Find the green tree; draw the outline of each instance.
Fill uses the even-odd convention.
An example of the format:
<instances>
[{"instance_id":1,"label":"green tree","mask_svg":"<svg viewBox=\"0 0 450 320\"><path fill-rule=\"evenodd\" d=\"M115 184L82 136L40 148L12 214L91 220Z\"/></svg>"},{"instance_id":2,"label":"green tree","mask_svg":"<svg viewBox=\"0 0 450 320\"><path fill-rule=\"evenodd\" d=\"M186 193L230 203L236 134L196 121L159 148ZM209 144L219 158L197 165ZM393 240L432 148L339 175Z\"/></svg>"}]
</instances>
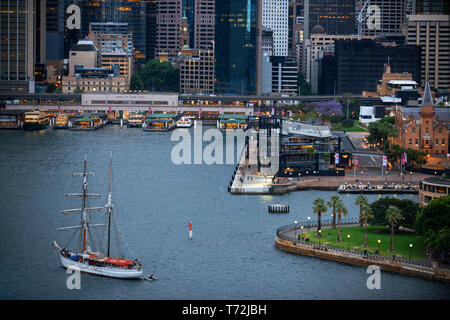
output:
<instances>
[{"instance_id":1,"label":"green tree","mask_svg":"<svg viewBox=\"0 0 450 320\"><path fill-rule=\"evenodd\" d=\"M298 84L298 95L301 96L305 96L312 95L312 92L310 84L306 81L301 73L302 72L298 72L298 80L297 78Z\"/></svg>"},{"instance_id":2,"label":"green tree","mask_svg":"<svg viewBox=\"0 0 450 320\"><path fill-rule=\"evenodd\" d=\"M73 93L75 94L79 94L84 93L84 90L77 88L75 89L74 89Z\"/></svg>"},{"instance_id":3,"label":"green tree","mask_svg":"<svg viewBox=\"0 0 450 320\"><path fill-rule=\"evenodd\" d=\"M397 223L403 218L401 211L395 206L389 206L387 210L386 211L386 219L390 224L391 232L390 251L394 251L394 228Z\"/></svg>"},{"instance_id":4,"label":"green tree","mask_svg":"<svg viewBox=\"0 0 450 320\"><path fill-rule=\"evenodd\" d=\"M369 136L367 138L369 144L376 145L380 145L383 150L389 147L389 139L394 137L398 137L398 132L393 123L394 119L393 117L386 117L381 120L377 122L370 123L368 128L369 132Z\"/></svg>"},{"instance_id":5,"label":"green tree","mask_svg":"<svg viewBox=\"0 0 450 320\"><path fill-rule=\"evenodd\" d=\"M341 220L343 216L347 216L348 212L347 208L345 206L342 201L341 199L337 204L336 206L336 210L338 222L338 240L336 241L340 242L342 241L341 236Z\"/></svg>"},{"instance_id":6,"label":"green tree","mask_svg":"<svg viewBox=\"0 0 450 320\"><path fill-rule=\"evenodd\" d=\"M389 206L395 206L401 210L403 218L398 224L409 228L414 228L417 213L421 209L418 203L414 201L407 199L400 199L388 197L384 197L370 204L374 217L370 224L375 225L385 225L385 213Z\"/></svg>"},{"instance_id":7,"label":"green tree","mask_svg":"<svg viewBox=\"0 0 450 320\"><path fill-rule=\"evenodd\" d=\"M130 82L130 90L142 90L172 92L179 92L179 69L174 68L171 63L154 59L148 61L144 67L137 73L132 78Z\"/></svg>"},{"instance_id":8,"label":"green tree","mask_svg":"<svg viewBox=\"0 0 450 320\"><path fill-rule=\"evenodd\" d=\"M448 254L450 249L450 196L445 196L447 197L438 198L431 201L425 206L421 210L417 215L415 227L417 233L425 236L425 245L431 251L432 255L441 259L442 254Z\"/></svg>"},{"instance_id":9,"label":"green tree","mask_svg":"<svg viewBox=\"0 0 450 320\"><path fill-rule=\"evenodd\" d=\"M340 200L341 202L339 195L335 194L333 194L327 204L328 206L328 207L332 208L332 228L335 229L336 227L336 207L339 202Z\"/></svg>"},{"instance_id":10,"label":"green tree","mask_svg":"<svg viewBox=\"0 0 450 320\"><path fill-rule=\"evenodd\" d=\"M144 84L140 75L138 73L134 75L133 75L130 80L130 88L133 90L144 90Z\"/></svg>"},{"instance_id":11,"label":"green tree","mask_svg":"<svg viewBox=\"0 0 450 320\"><path fill-rule=\"evenodd\" d=\"M404 153L404 150L400 145L396 144L389 148L390 149L386 150L386 154L388 158L388 160L396 166L399 167L401 162L400 162L402 158L402 154Z\"/></svg>"},{"instance_id":12,"label":"green tree","mask_svg":"<svg viewBox=\"0 0 450 320\"><path fill-rule=\"evenodd\" d=\"M361 194L358 194L357 198L356 196L355 204L359 206L360 210L359 211L359 222L362 227L362 210L363 206L368 204L368 201L365 195Z\"/></svg>"},{"instance_id":13,"label":"green tree","mask_svg":"<svg viewBox=\"0 0 450 320\"><path fill-rule=\"evenodd\" d=\"M318 237L321 237L321 215L325 213L327 210L327 208L325 200L319 197L317 197L313 202L313 213L317 214L318 222L317 231Z\"/></svg>"},{"instance_id":14,"label":"green tree","mask_svg":"<svg viewBox=\"0 0 450 320\"><path fill-rule=\"evenodd\" d=\"M366 204L362 206L361 216L364 222L363 227L364 225L364 247L367 247L367 230L368 220L374 218L370 205Z\"/></svg>"}]
</instances>

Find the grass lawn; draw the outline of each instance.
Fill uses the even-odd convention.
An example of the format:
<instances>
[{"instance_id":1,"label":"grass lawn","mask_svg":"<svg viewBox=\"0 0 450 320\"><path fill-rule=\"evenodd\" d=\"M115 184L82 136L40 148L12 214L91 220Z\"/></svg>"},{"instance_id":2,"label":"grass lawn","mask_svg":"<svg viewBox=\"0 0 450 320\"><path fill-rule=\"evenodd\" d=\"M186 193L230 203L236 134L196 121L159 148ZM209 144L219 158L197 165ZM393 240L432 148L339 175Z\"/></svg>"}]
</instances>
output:
<instances>
[{"instance_id":1,"label":"grass lawn","mask_svg":"<svg viewBox=\"0 0 450 320\"><path fill-rule=\"evenodd\" d=\"M345 127L340 126L336 126L336 124L332 126L331 130L340 131L353 132L357 132L368 131L368 129L360 126L358 120L355 120L353 126L345 128Z\"/></svg>"},{"instance_id":2,"label":"grass lawn","mask_svg":"<svg viewBox=\"0 0 450 320\"><path fill-rule=\"evenodd\" d=\"M366 247L368 251L378 249L378 240L381 240L380 247L380 254L386 256L392 256L393 254L406 258L410 258L410 253L412 259L425 259L425 247L423 237L408 233L394 233L394 252L389 251L390 247L390 228L382 226L367 226L367 241L368 247ZM364 237L364 228L359 226L342 227L342 235L341 233L342 242L337 243L338 229L322 229L322 236L320 240L320 244L326 244L333 247L337 247L345 249L349 248L363 252L365 248L363 247ZM319 243L317 236L317 230L315 228L305 233L312 243ZM348 240L347 235L351 235ZM410 244L414 246L410 249Z\"/></svg>"}]
</instances>

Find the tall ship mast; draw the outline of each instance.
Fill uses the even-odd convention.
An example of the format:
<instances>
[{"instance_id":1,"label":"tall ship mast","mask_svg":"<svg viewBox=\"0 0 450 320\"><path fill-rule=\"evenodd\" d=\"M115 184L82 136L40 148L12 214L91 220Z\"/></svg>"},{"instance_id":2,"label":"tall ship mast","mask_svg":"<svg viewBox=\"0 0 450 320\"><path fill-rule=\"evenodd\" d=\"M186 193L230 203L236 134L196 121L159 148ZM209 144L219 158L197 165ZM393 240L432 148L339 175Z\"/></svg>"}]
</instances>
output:
<instances>
[{"instance_id":1,"label":"tall ship mast","mask_svg":"<svg viewBox=\"0 0 450 320\"><path fill-rule=\"evenodd\" d=\"M57 250L62 266L66 268L71 268L87 273L117 278L140 278L143 273L142 264L137 259L133 260L128 260L123 257L119 258L110 257L111 253L111 228L115 220L113 215L112 190L112 156L110 162L108 185L108 198L105 206L106 210L105 220L105 224L95 224L90 222L90 211L102 211L104 207L88 207L88 197L100 197L100 194L89 194L87 188L87 176L95 176L95 173L87 173L87 161L85 157L83 173L73 173L72 176L79 176L83 178L82 189L82 193L65 194L69 197L80 197L82 201L80 209L74 209L62 210L62 214L75 213L80 213L81 220L79 225L59 228L57 230L68 230L79 229L81 240L79 250L70 250L60 247L54 240L53 247ZM91 227L105 227L107 245L104 253L100 252L94 252L88 244L94 241L87 237L92 237Z\"/></svg>"}]
</instances>

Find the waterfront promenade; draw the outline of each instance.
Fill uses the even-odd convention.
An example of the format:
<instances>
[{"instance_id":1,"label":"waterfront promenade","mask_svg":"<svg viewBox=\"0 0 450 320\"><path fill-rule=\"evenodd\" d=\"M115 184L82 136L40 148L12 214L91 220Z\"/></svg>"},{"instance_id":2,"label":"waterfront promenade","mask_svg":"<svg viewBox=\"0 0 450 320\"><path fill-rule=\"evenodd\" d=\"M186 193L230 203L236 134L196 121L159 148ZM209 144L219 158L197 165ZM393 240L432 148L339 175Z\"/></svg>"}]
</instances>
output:
<instances>
[{"instance_id":1,"label":"waterfront promenade","mask_svg":"<svg viewBox=\"0 0 450 320\"><path fill-rule=\"evenodd\" d=\"M450 282L450 270L446 268L442 268L438 264L428 260L414 260L397 257L398 258L372 254L365 254L356 250L345 249L332 247L327 244L315 244L303 239L301 235L304 231L305 225L309 230L318 226L309 221L296 223L284 226L277 229L275 240L275 247L282 250L292 253L328 260L367 267L373 265L375 265L386 271L392 272L446 282ZM358 225L357 220L353 221L343 221L342 226L353 226ZM323 222L322 229L330 228L330 222Z\"/></svg>"}]
</instances>

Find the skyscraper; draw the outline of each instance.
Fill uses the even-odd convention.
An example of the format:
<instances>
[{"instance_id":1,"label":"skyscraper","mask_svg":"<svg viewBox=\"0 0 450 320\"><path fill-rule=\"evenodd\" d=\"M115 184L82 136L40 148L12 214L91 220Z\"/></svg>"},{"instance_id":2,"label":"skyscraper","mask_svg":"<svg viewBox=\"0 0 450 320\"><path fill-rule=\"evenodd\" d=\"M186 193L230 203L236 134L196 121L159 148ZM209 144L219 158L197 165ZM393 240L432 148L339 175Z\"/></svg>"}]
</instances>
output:
<instances>
[{"instance_id":1,"label":"skyscraper","mask_svg":"<svg viewBox=\"0 0 450 320\"><path fill-rule=\"evenodd\" d=\"M262 0L262 25L267 28L273 31L273 56L288 56L288 15L289 11L288 6L288 0Z\"/></svg>"},{"instance_id":2,"label":"skyscraper","mask_svg":"<svg viewBox=\"0 0 450 320\"><path fill-rule=\"evenodd\" d=\"M312 29L318 25L324 28L326 34L331 35L347 35L356 33L355 10L355 0L305 0L304 4L305 20L305 39L309 38L309 35Z\"/></svg>"},{"instance_id":3,"label":"skyscraper","mask_svg":"<svg viewBox=\"0 0 450 320\"><path fill-rule=\"evenodd\" d=\"M178 56L180 40L180 31L183 14L183 0L161 0L157 2L157 24L156 47L156 54L157 59L161 54L167 55L170 59L174 59Z\"/></svg>"},{"instance_id":4,"label":"skyscraper","mask_svg":"<svg viewBox=\"0 0 450 320\"><path fill-rule=\"evenodd\" d=\"M414 80L419 84L421 79L420 66L420 47L415 45L397 45L394 43L383 43L372 40L335 40L336 86L336 94L343 94L347 93L360 94L364 91L376 91L378 82L382 77L384 71L385 65L389 61L392 68L392 72L397 73L408 72L412 74ZM329 70L323 70L324 73Z\"/></svg>"},{"instance_id":5,"label":"skyscraper","mask_svg":"<svg viewBox=\"0 0 450 320\"><path fill-rule=\"evenodd\" d=\"M34 74L36 59L36 52L35 48L36 42L36 27L35 20L36 0L1 0L0 5L0 19L1 23L0 34L0 92L34 92Z\"/></svg>"},{"instance_id":6,"label":"skyscraper","mask_svg":"<svg viewBox=\"0 0 450 320\"><path fill-rule=\"evenodd\" d=\"M64 0L47 0L46 7L46 60L54 61L55 60L63 60L64 58Z\"/></svg>"},{"instance_id":7,"label":"skyscraper","mask_svg":"<svg viewBox=\"0 0 450 320\"><path fill-rule=\"evenodd\" d=\"M380 11L380 27L373 26L369 23L363 23L362 28L362 34L368 36L379 36L400 34L401 30L406 18L407 0L371 0L369 5L378 7ZM376 12L371 12L372 16Z\"/></svg>"},{"instance_id":8,"label":"skyscraper","mask_svg":"<svg viewBox=\"0 0 450 320\"><path fill-rule=\"evenodd\" d=\"M137 0L133 1L125 0L110 0L106 1L100 0L84 0L82 3L82 15L81 32L83 37L87 36L89 32L89 24L92 22L104 22L127 23L130 31L133 35L133 40L136 56L136 64L138 66L146 62L147 58L147 32L148 28L147 23L147 0Z\"/></svg>"},{"instance_id":9,"label":"skyscraper","mask_svg":"<svg viewBox=\"0 0 450 320\"><path fill-rule=\"evenodd\" d=\"M421 54L422 59L421 72L423 82L428 81L432 87L439 89L450 89L450 28L449 15L439 14L418 14L409 16L407 28L407 43L413 45L419 45L422 47Z\"/></svg>"},{"instance_id":10,"label":"skyscraper","mask_svg":"<svg viewBox=\"0 0 450 320\"><path fill-rule=\"evenodd\" d=\"M450 13L450 2L447 0L415 0L416 2L416 13L419 14L444 14L449 15Z\"/></svg>"},{"instance_id":11,"label":"skyscraper","mask_svg":"<svg viewBox=\"0 0 450 320\"><path fill-rule=\"evenodd\" d=\"M215 52L216 60L216 70L215 74L216 80L216 91L220 93L232 93L236 94L255 93L256 87L256 38L257 16L257 0L230 0L228 1L216 1L216 8Z\"/></svg>"},{"instance_id":12,"label":"skyscraper","mask_svg":"<svg viewBox=\"0 0 450 320\"><path fill-rule=\"evenodd\" d=\"M214 40L215 32L215 4L216 0L194 0L194 10L193 33L190 35L194 37L193 42L194 48L198 49L213 48L212 41Z\"/></svg>"}]
</instances>

